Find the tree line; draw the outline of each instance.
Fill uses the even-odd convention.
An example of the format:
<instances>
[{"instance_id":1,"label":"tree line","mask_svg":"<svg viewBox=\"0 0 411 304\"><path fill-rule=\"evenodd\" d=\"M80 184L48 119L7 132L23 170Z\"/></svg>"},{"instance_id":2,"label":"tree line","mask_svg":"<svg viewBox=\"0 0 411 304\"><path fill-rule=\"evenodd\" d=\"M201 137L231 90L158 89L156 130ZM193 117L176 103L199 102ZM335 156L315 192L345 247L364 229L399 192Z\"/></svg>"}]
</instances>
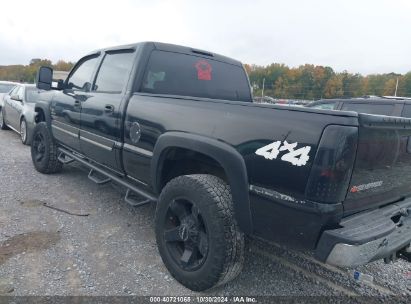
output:
<instances>
[{"instance_id":1,"label":"tree line","mask_svg":"<svg viewBox=\"0 0 411 304\"><path fill-rule=\"evenodd\" d=\"M395 94L398 78L398 83L397 96L411 97L411 71L403 75L394 73L382 74L375 74L364 76L360 74L353 74L346 71L338 73L334 71L331 67L318 66L309 64L302 65L298 67L291 68L283 64L274 63L267 66L250 65L246 64L245 67L249 76L250 82L253 88L254 96L261 96L262 94L276 98L293 99L305 99L312 100L324 98L353 97L358 97L366 95L391 96ZM264 82L264 93L262 92L263 87Z\"/></svg>"},{"instance_id":2,"label":"tree line","mask_svg":"<svg viewBox=\"0 0 411 304\"><path fill-rule=\"evenodd\" d=\"M28 65L16 65L0 66L0 80L15 81L20 82L31 83L35 82L36 75L38 70L40 66L47 66L51 67L55 70L62 71L69 71L73 67L74 63L60 60L53 64L51 60L45 59L36 59L32 59Z\"/></svg>"},{"instance_id":3,"label":"tree line","mask_svg":"<svg viewBox=\"0 0 411 304\"><path fill-rule=\"evenodd\" d=\"M411 71L403 75L394 73L382 74L375 74L364 76L357 73L355 74L344 71L339 73L334 71L331 67L318 66L309 64L302 65L298 67L291 68L283 64L275 63L266 66L262 66L246 64L244 65L249 76L250 82L253 88L254 96L261 96L264 82L264 95L276 98L295 99L305 99L312 100L324 98L351 97L357 97L366 95L391 96L395 94L398 79L397 96L411 97ZM31 60L28 65L18 65L0 66L0 80L17 81L31 83L35 81L36 74L40 66L50 66L55 70L64 71L68 71L73 67L74 63L60 60L53 64L49 59L36 59Z\"/></svg>"}]
</instances>

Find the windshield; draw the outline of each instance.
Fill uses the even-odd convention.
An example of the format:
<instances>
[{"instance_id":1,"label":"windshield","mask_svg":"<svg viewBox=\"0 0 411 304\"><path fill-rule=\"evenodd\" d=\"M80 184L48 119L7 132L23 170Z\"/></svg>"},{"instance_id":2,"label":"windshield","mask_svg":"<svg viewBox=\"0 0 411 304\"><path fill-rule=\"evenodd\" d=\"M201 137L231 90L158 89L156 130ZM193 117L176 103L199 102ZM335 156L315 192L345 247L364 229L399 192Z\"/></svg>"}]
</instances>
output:
<instances>
[{"instance_id":1,"label":"windshield","mask_svg":"<svg viewBox=\"0 0 411 304\"><path fill-rule=\"evenodd\" d=\"M0 93L5 93L9 92L12 88L14 88L15 85L13 84L8 84L0 83Z\"/></svg>"},{"instance_id":2,"label":"windshield","mask_svg":"<svg viewBox=\"0 0 411 304\"><path fill-rule=\"evenodd\" d=\"M37 88L33 87L26 87L26 101L30 103L33 103L37 101L39 96L40 91Z\"/></svg>"}]
</instances>

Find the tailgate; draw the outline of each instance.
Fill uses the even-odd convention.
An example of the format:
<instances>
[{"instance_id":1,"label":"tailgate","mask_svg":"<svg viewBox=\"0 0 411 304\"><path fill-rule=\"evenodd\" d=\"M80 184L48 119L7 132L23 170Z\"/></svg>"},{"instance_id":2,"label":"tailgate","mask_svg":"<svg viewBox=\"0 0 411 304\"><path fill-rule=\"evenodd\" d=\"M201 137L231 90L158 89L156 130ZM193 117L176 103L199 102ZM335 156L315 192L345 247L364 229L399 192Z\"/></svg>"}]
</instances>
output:
<instances>
[{"instance_id":1,"label":"tailgate","mask_svg":"<svg viewBox=\"0 0 411 304\"><path fill-rule=\"evenodd\" d=\"M401 199L411 193L411 142L409 138L411 135L411 119L397 117L363 114L359 114L359 133L357 154L350 184L344 205L344 213L348 214L390 203Z\"/></svg>"}]
</instances>

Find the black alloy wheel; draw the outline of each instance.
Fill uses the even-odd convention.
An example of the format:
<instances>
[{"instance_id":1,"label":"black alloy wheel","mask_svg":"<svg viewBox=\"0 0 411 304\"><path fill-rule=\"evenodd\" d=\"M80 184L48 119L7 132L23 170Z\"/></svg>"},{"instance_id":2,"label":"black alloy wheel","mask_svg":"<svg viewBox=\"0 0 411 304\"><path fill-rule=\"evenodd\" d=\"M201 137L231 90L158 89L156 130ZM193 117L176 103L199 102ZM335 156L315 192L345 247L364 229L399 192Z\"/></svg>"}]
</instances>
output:
<instances>
[{"instance_id":1,"label":"black alloy wheel","mask_svg":"<svg viewBox=\"0 0 411 304\"><path fill-rule=\"evenodd\" d=\"M197 206L192 202L184 198L180 198L172 201L172 202L169 206L164 225L164 238L167 249L176 263L180 264L181 268L186 271L193 271L201 267L207 257L208 249L208 240L207 229Z\"/></svg>"}]
</instances>

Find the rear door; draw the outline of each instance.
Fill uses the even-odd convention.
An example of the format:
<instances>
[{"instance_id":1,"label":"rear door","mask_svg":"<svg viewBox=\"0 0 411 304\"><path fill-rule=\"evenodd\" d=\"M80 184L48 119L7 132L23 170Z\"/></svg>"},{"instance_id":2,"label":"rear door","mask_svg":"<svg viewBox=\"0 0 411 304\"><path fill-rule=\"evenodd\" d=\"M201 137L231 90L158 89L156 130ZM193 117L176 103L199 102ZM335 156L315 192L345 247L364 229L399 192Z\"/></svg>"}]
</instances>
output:
<instances>
[{"instance_id":1,"label":"rear door","mask_svg":"<svg viewBox=\"0 0 411 304\"><path fill-rule=\"evenodd\" d=\"M125 89L130 77L130 72L133 66L135 51L129 50L119 50L106 53L100 66L91 92L89 93L86 101L82 103L80 139L82 153L88 157L100 163L115 169L120 167L117 162L117 154L121 139L121 105L125 97Z\"/></svg>"},{"instance_id":2,"label":"rear door","mask_svg":"<svg viewBox=\"0 0 411 304\"><path fill-rule=\"evenodd\" d=\"M93 76L96 70L99 59L99 54L95 54L81 59L71 72L66 82L65 89L62 91L57 91L53 98L51 105L52 129L54 135L59 141L75 150L80 151L79 130L80 132L80 115L82 106L90 97L89 93L90 93Z\"/></svg>"}]
</instances>

